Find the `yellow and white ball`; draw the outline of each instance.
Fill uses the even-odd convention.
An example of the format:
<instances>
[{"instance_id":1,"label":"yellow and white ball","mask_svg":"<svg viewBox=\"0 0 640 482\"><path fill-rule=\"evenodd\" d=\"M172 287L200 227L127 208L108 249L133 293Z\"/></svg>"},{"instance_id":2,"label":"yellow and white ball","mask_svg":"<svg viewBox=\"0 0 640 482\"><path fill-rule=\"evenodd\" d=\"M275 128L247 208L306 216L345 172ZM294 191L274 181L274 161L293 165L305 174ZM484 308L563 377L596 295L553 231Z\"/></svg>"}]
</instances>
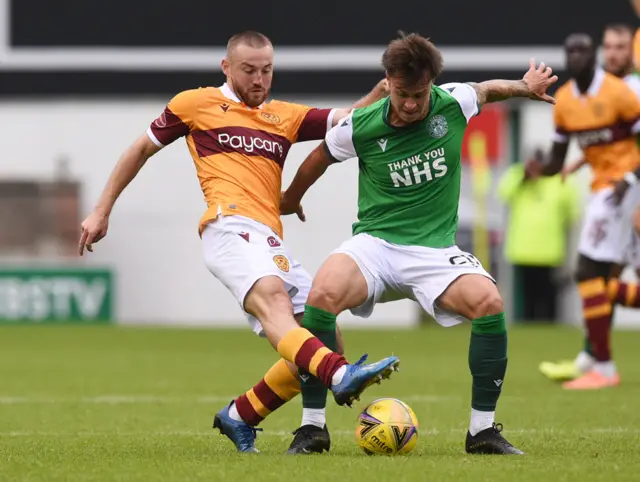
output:
<instances>
[{"instance_id":1,"label":"yellow and white ball","mask_svg":"<svg viewBox=\"0 0 640 482\"><path fill-rule=\"evenodd\" d=\"M382 398L371 402L361 413L358 418L358 424L356 430L356 439L359 446L369 455L378 454L390 455L407 454L415 448L418 436L418 421L414 411L405 403L395 398Z\"/></svg>"}]
</instances>

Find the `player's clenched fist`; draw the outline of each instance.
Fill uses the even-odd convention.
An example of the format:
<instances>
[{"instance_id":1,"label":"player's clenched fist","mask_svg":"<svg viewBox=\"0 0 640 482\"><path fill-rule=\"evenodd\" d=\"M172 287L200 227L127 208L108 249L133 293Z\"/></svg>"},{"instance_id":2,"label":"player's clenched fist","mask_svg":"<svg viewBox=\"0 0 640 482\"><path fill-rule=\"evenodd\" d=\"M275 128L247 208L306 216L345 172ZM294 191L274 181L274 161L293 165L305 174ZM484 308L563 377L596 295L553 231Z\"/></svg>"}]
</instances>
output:
<instances>
[{"instance_id":1,"label":"player's clenched fist","mask_svg":"<svg viewBox=\"0 0 640 482\"><path fill-rule=\"evenodd\" d=\"M93 252L92 244L99 241L107 234L109 217L106 215L98 211L94 211L85 219L81 225L81 230L82 230L78 248L80 257L83 255L85 247L89 252Z\"/></svg>"}]
</instances>

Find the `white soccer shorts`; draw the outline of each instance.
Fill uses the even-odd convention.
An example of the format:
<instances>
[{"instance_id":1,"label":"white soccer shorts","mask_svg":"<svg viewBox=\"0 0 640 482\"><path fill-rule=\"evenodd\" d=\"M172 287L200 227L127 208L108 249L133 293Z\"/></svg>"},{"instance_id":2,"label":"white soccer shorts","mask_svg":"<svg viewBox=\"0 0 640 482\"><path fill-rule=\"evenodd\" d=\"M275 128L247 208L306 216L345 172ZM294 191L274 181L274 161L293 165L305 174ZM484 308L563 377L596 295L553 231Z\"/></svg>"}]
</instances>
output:
<instances>
[{"instance_id":1,"label":"white soccer shorts","mask_svg":"<svg viewBox=\"0 0 640 482\"><path fill-rule=\"evenodd\" d=\"M603 189L593 194L588 202L585 213L579 241L578 252L582 255L596 261L616 263L623 263L628 262L633 246L633 212L640 200L640 184L629 188L619 207L615 205L609 200L614 188Z\"/></svg>"},{"instance_id":2,"label":"white soccer shorts","mask_svg":"<svg viewBox=\"0 0 640 482\"><path fill-rule=\"evenodd\" d=\"M248 292L257 281L266 276L276 276L282 279L292 301L294 314L303 313L305 305L311 286L312 278L304 268L293 258L280 237L264 224L242 216L219 216L205 227L202 233L202 245L205 264L209 271L229 289L244 311L244 301ZM253 331L260 336L265 336L260 321L245 311L247 317Z\"/></svg>"},{"instance_id":3,"label":"white soccer shorts","mask_svg":"<svg viewBox=\"0 0 640 482\"><path fill-rule=\"evenodd\" d=\"M439 296L460 276L468 274L478 274L495 281L474 256L461 250L456 246L445 248L430 248L418 246L406 246L394 244L366 234L359 234L344 242L334 253L348 254L356 263L367 281L368 291L368 298L362 305L351 310L354 315L366 318L372 314L375 304L405 299L411 299L418 302L426 312L441 325L447 327L455 325L467 320L463 316L439 308L435 303Z\"/></svg>"}]
</instances>

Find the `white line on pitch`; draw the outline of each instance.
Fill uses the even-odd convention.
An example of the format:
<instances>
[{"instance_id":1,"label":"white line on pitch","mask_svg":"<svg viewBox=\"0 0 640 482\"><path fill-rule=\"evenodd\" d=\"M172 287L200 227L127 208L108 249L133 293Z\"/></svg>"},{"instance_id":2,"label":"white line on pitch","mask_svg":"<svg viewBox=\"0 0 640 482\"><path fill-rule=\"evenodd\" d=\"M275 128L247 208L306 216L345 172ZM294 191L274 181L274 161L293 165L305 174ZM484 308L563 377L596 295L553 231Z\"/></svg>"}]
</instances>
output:
<instances>
[{"instance_id":1,"label":"white line on pitch","mask_svg":"<svg viewBox=\"0 0 640 482\"><path fill-rule=\"evenodd\" d=\"M89 397L71 397L39 396L0 396L0 405L41 404L56 404L60 403L79 404L103 404L107 405L130 404L161 404L184 403L194 403L201 404L230 402L236 396L229 395L225 396L217 395L210 395L186 397L161 396L153 395L101 395ZM416 395L410 395L400 398L409 403L444 403L461 400L461 398L456 396Z\"/></svg>"}]
</instances>

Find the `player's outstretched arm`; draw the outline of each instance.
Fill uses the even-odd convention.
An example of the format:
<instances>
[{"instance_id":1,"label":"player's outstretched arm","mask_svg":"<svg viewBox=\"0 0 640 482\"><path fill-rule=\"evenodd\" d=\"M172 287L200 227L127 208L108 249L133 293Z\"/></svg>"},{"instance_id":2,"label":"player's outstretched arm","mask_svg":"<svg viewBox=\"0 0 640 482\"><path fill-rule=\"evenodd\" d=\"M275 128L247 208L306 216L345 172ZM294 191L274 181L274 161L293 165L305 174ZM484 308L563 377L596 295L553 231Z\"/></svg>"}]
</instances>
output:
<instances>
[{"instance_id":1,"label":"player's outstretched arm","mask_svg":"<svg viewBox=\"0 0 640 482\"><path fill-rule=\"evenodd\" d=\"M373 89L366 95L353 104L349 111L356 108L360 108L365 107L374 103L389 95L389 88L387 79L386 78L379 81Z\"/></svg>"},{"instance_id":2,"label":"player's outstretched arm","mask_svg":"<svg viewBox=\"0 0 640 482\"><path fill-rule=\"evenodd\" d=\"M477 94L480 107L486 103L497 102L516 97L525 98L555 104L555 100L546 93L547 89L557 81L558 77L552 74L552 69L541 63L537 68L534 59L530 59L530 68L521 80L510 80L498 79L490 80L478 83L471 83Z\"/></svg>"},{"instance_id":3,"label":"player's outstretched arm","mask_svg":"<svg viewBox=\"0 0 640 482\"><path fill-rule=\"evenodd\" d=\"M382 79L370 92L361 98L351 106L345 109L336 109L332 122L332 126L336 125L352 111L353 109L365 107L374 103L388 96L389 94L389 89L387 79Z\"/></svg>"},{"instance_id":4,"label":"player's outstretched arm","mask_svg":"<svg viewBox=\"0 0 640 482\"><path fill-rule=\"evenodd\" d=\"M562 176L563 182L570 175L578 171L584 166L587 164L587 159L586 161L585 157L574 163L562 169Z\"/></svg>"},{"instance_id":5,"label":"player's outstretched arm","mask_svg":"<svg viewBox=\"0 0 640 482\"><path fill-rule=\"evenodd\" d=\"M282 194L280 206L280 211L281 215L296 214L303 222L305 219L301 205L301 200L310 187L323 175L326 170L334 161L331 157L324 141L315 148L307 157L300 166L287 190Z\"/></svg>"},{"instance_id":6,"label":"player's outstretched arm","mask_svg":"<svg viewBox=\"0 0 640 482\"><path fill-rule=\"evenodd\" d=\"M310 153L300 166L290 186L283 194L281 200L280 210L282 215L297 213L299 218L304 221L304 215L301 216L302 210L300 203L302 198L307 191L324 173L331 164L353 158L357 156L352 138L353 130L353 113L349 115L327 133L323 142Z\"/></svg>"},{"instance_id":7,"label":"player's outstretched arm","mask_svg":"<svg viewBox=\"0 0 640 482\"><path fill-rule=\"evenodd\" d=\"M562 173L568 149L568 139L564 140L556 140L552 146L549 161L543 165L539 160L533 159L527 162L525 166L525 170L527 177L535 179L540 176L551 176ZM579 164L577 168L581 167L582 164L578 163ZM587 163L584 160L580 162Z\"/></svg>"},{"instance_id":8,"label":"player's outstretched arm","mask_svg":"<svg viewBox=\"0 0 640 482\"><path fill-rule=\"evenodd\" d=\"M84 221L81 226L82 230L78 248L81 257L85 248L92 253L92 244L103 238L107 234L109 217L116 201L127 185L131 182L148 159L161 149L153 143L147 134L142 134L129 148L124 151L112 172L93 211Z\"/></svg>"},{"instance_id":9,"label":"player's outstretched arm","mask_svg":"<svg viewBox=\"0 0 640 482\"><path fill-rule=\"evenodd\" d=\"M564 165L568 148L568 142L554 142L551 149L550 159L548 163L542 168L541 175L546 176L552 176L562 172Z\"/></svg>"}]
</instances>

